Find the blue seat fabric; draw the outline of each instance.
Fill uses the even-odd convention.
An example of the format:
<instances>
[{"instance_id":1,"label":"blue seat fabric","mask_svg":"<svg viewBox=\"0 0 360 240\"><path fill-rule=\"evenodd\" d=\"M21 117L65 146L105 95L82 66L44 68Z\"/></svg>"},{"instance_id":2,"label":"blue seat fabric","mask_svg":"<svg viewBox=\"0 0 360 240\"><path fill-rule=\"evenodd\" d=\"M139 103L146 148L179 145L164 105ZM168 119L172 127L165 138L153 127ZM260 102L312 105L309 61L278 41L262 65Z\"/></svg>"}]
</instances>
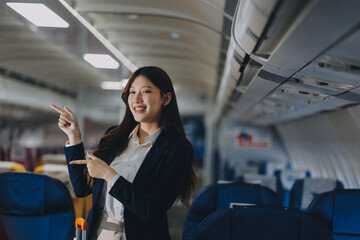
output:
<instances>
[{"instance_id":1,"label":"blue seat fabric","mask_svg":"<svg viewBox=\"0 0 360 240\"><path fill-rule=\"evenodd\" d=\"M336 190L324 193L318 196L314 199L310 205L307 210L311 215L317 218L323 222L332 231L334 239L339 240L360 240L360 189L348 189L346 190Z\"/></svg>"},{"instance_id":2,"label":"blue seat fabric","mask_svg":"<svg viewBox=\"0 0 360 240\"><path fill-rule=\"evenodd\" d=\"M197 230L194 235L194 240L216 240L220 239L225 240L297 240L333 240L331 233L326 226L309 215L296 209L292 209L257 207L240 208L221 210L217 211L205 218Z\"/></svg>"},{"instance_id":3,"label":"blue seat fabric","mask_svg":"<svg viewBox=\"0 0 360 240\"><path fill-rule=\"evenodd\" d=\"M28 239L47 240L49 239L56 240L74 239L74 230L75 214L72 199L69 192L64 183L58 180L45 175L29 173L10 172L0 174L0 235L2 240L5 239L17 240Z\"/></svg>"},{"instance_id":4,"label":"blue seat fabric","mask_svg":"<svg viewBox=\"0 0 360 240\"><path fill-rule=\"evenodd\" d=\"M199 190L192 203L184 223L183 230L183 239L186 240L192 239L195 231L205 217L217 210L230 208L230 203L255 204L262 205L267 205L280 206L281 204L277 195L270 189L256 184L236 183L232 183L228 184L218 184L207 186Z\"/></svg>"}]
</instances>

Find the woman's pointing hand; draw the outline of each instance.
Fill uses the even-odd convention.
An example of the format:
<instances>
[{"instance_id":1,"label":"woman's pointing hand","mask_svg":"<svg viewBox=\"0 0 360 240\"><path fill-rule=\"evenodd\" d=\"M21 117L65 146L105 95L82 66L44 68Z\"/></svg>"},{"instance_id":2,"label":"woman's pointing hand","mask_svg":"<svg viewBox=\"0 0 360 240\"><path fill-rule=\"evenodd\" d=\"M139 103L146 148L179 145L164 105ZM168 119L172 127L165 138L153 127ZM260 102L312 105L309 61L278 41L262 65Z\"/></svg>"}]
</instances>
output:
<instances>
[{"instance_id":1,"label":"woman's pointing hand","mask_svg":"<svg viewBox=\"0 0 360 240\"><path fill-rule=\"evenodd\" d=\"M85 160L75 160L70 162L70 164L86 164L87 169L90 176L94 178L104 179L108 182L112 180L114 176L118 173L106 164L106 162L101 159L90 153L86 153L89 159Z\"/></svg>"},{"instance_id":2,"label":"woman's pointing hand","mask_svg":"<svg viewBox=\"0 0 360 240\"><path fill-rule=\"evenodd\" d=\"M68 136L70 144L74 144L80 142L81 142L81 134L79 126L76 118L73 112L69 108L65 107L62 109L53 104L50 104L51 109L52 108L60 114L59 119L58 125L61 130Z\"/></svg>"}]
</instances>

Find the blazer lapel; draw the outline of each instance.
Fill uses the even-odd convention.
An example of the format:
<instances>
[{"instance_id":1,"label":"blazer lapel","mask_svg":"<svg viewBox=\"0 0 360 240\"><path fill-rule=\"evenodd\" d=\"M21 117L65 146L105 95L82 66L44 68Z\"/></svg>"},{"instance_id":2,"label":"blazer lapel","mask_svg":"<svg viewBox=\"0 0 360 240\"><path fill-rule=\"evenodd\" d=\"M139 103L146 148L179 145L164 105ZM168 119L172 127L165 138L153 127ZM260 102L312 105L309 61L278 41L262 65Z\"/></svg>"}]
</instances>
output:
<instances>
[{"instance_id":1,"label":"blazer lapel","mask_svg":"<svg viewBox=\"0 0 360 240\"><path fill-rule=\"evenodd\" d=\"M156 174L156 168L157 168L162 155L164 152L168 137L164 130L163 130L156 141L155 142L146 156L135 177L133 183L137 184L141 183L147 180L150 174Z\"/></svg>"}]
</instances>

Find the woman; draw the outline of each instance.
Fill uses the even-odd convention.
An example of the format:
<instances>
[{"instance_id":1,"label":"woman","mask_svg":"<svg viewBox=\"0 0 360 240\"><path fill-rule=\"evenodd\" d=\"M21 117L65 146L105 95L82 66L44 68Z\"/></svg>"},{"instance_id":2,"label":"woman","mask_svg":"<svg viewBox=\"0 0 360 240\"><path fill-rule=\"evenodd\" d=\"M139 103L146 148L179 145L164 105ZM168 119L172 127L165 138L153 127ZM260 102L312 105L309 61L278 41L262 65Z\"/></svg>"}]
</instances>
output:
<instances>
[{"instance_id":1,"label":"woman","mask_svg":"<svg viewBox=\"0 0 360 240\"><path fill-rule=\"evenodd\" d=\"M126 110L124 118L120 125L109 128L100 141L96 150L85 159L84 149L78 124L72 111L66 107L62 109L51 105L60 115L58 126L66 133L69 139L65 147L65 152L71 181L77 197L84 197L92 193L93 205L88 217L88 222L90 230L89 239L125 239L129 240L152 239L170 239L166 212L178 198L185 206L189 205L190 196L195 186L196 179L193 147L186 137L179 113L174 90L169 76L161 68L151 66L140 68L132 74L122 94L122 98L126 105Z\"/></svg>"}]
</instances>

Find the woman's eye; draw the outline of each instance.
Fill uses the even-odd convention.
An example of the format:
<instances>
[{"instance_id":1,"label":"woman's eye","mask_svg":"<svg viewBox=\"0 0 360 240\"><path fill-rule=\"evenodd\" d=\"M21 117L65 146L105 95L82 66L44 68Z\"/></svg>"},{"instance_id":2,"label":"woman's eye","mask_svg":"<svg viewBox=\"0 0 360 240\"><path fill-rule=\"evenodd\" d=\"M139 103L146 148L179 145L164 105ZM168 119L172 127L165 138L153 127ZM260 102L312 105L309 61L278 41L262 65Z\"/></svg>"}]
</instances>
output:
<instances>
[{"instance_id":1,"label":"woman's eye","mask_svg":"<svg viewBox=\"0 0 360 240\"><path fill-rule=\"evenodd\" d=\"M144 90L143 93L150 93L152 91L148 90Z\"/></svg>"},{"instance_id":2,"label":"woman's eye","mask_svg":"<svg viewBox=\"0 0 360 240\"><path fill-rule=\"evenodd\" d=\"M129 94L135 94L135 92L134 91L130 91Z\"/></svg>"}]
</instances>

